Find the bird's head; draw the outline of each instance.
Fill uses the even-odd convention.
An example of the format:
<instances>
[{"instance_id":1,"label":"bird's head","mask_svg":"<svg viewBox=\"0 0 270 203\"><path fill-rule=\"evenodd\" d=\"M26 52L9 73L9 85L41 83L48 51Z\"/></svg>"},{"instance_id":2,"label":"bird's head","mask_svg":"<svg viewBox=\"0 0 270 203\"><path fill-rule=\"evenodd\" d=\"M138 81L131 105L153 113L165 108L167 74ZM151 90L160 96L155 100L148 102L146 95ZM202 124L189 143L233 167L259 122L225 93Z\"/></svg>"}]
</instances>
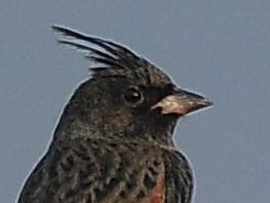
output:
<instances>
[{"instance_id":1,"label":"bird's head","mask_svg":"<svg viewBox=\"0 0 270 203\"><path fill-rule=\"evenodd\" d=\"M57 130L56 136L59 134L65 134L62 136L84 136L103 137L109 139L140 139L147 140L151 139L163 142L170 142L172 133L176 123L179 118L197 110L211 105L211 102L203 96L178 88L169 77L169 76L147 60L139 56L125 47L110 41L90 36L85 35L74 30L53 25L53 29L60 33L64 38L58 41L61 43L73 46L85 52L87 57L97 64L91 69L93 74L91 78L81 84L77 89L67 105L60 120Z\"/></svg>"}]
</instances>

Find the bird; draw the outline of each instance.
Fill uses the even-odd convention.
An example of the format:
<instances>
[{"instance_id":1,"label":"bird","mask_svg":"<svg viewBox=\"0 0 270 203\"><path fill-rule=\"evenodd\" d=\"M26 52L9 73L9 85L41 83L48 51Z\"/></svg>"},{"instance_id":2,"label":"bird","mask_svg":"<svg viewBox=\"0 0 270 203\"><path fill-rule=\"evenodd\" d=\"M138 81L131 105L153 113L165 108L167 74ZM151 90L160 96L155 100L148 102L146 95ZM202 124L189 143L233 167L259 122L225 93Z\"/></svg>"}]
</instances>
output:
<instances>
[{"instance_id":1,"label":"bird","mask_svg":"<svg viewBox=\"0 0 270 203\"><path fill-rule=\"evenodd\" d=\"M187 157L177 146L174 140L174 131L179 120L193 112L210 106L214 104L206 97L179 87L167 73L144 57L139 55L132 50L123 45L110 40L86 34L65 26L53 25L52 29L60 36L57 42L83 51L86 58L92 62L90 76L78 86L64 108L54 131L52 140L46 152L36 165L23 185L17 201L19 203L188 203L192 202L194 191L194 180L193 169Z\"/></svg>"}]
</instances>

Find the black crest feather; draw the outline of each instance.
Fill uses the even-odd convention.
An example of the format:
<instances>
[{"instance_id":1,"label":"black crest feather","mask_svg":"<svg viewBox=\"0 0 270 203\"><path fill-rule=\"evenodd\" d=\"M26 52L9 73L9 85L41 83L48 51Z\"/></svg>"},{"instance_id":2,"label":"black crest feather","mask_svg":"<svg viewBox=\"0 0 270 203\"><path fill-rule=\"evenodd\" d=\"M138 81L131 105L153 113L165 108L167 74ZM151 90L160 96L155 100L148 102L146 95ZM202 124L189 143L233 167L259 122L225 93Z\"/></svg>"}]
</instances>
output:
<instances>
[{"instance_id":1,"label":"black crest feather","mask_svg":"<svg viewBox=\"0 0 270 203\"><path fill-rule=\"evenodd\" d=\"M85 57L98 64L91 68L95 76L106 76L119 75L117 76L126 75L131 75L137 79L144 77L149 82L159 82L170 82L169 77L156 67L147 60L139 56L129 49L119 44L112 41L103 39L98 37L90 36L69 28L61 26L55 25L51 28L64 37L57 42L68 45L76 48L85 52Z\"/></svg>"}]
</instances>

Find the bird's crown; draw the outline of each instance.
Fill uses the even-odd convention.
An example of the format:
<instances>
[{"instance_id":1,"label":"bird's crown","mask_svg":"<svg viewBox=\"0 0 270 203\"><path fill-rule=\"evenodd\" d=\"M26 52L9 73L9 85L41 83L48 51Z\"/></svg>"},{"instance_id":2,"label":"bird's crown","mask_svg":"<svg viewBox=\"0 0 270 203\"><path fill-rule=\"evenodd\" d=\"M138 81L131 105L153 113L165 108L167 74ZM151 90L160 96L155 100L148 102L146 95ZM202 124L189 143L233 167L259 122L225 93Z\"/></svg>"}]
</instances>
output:
<instances>
[{"instance_id":1,"label":"bird's crown","mask_svg":"<svg viewBox=\"0 0 270 203\"><path fill-rule=\"evenodd\" d=\"M63 44L69 45L79 49L85 52L85 57L91 60L96 63L94 67L91 68L94 77L127 77L133 80L138 80L146 85L163 86L171 83L171 81L167 74L166 74L154 65L144 58L139 56L129 49L119 44L112 41L84 34L72 29L65 27L56 25L51 28L63 36L63 38L57 41Z\"/></svg>"}]
</instances>

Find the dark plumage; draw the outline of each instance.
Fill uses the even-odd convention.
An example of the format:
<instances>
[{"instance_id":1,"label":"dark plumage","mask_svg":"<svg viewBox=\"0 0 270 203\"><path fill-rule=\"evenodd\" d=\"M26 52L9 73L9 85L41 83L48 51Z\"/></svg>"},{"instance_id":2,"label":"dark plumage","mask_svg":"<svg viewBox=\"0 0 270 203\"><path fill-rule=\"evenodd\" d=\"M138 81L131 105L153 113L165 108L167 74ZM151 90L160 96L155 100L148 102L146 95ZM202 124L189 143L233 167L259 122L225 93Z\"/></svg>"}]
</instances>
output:
<instances>
[{"instance_id":1,"label":"dark plumage","mask_svg":"<svg viewBox=\"0 0 270 203\"><path fill-rule=\"evenodd\" d=\"M177 88L166 74L148 61L123 46L110 41L82 34L74 30L58 26L51 27L63 37L59 42L75 47L85 52L87 58L96 63L92 70L93 76L79 86L65 108L55 131L53 140L47 152L30 175L25 184L19 197L18 203L135 203L189 203L192 197L193 185L192 171L184 154L177 150L172 139L173 130L179 117L212 104L202 96Z\"/></svg>"}]
</instances>

